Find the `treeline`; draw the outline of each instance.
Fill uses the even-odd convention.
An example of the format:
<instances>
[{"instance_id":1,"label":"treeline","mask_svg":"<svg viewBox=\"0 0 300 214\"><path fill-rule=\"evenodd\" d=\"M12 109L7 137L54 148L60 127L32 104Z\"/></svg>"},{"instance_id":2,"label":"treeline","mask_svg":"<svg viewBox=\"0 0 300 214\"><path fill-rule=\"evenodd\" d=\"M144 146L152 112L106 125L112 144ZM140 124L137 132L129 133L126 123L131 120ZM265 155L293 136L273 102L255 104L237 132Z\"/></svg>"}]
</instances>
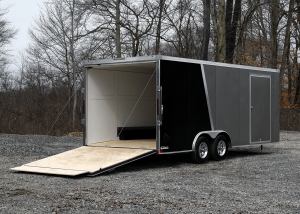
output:
<instances>
[{"instance_id":1,"label":"treeline","mask_svg":"<svg viewBox=\"0 0 300 214\"><path fill-rule=\"evenodd\" d=\"M49 0L41 7L40 15L35 20L28 32L31 42L20 58L17 71L9 72L6 66L1 67L0 97L1 101L0 112L0 132L26 134L47 134L58 116L61 115L50 133L54 135L61 135L69 132L81 130L79 116L79 91L81 87L83 77L82 68L82 61L86 59L97 59L140 56L157 54L238 64L280 69L281 75L281 107L290 108L299 108L300 82L300 70L298 58L298 52L300 45L299 27L300 19L300 0L169 0ZM7 23L6 28L11 30L10 39L16 33ZM0 18L5 16L5 13L0 13ZM0 45L0 49L6 50L4 46Z\"/></svg>"}]
</instances>

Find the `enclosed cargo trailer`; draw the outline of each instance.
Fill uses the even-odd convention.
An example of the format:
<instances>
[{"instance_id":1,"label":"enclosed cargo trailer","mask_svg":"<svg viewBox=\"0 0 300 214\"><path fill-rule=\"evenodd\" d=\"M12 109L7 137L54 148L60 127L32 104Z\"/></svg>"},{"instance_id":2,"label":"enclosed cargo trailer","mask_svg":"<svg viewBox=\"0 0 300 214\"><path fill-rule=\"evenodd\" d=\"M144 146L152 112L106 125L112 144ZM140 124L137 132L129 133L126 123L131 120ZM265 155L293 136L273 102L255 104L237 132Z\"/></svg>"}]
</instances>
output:
<instances>
[{"instance_id":1,"label":"enclosed cargo trailer","mask_svg":"<svg viewBox=\"0 0 300 214\"><path fill-rule=\"evenodd\" d=\"M262 145L279 141L279 71L272 69L237 65L163 56L153 56L110 59L85 61L84 80L81 103L82 121L84 133L82 151L76 150L84 161L92 150L96 158L91 160L87 165L98 165L91 170L85 170L84 166L78 167L67 166L61 159L66 158L62 154L48 158L48 162L57 162L57 164L39 164L35 162L13 169L20 171L29 171L43 165L44 169L66 169L75 175L76 171L84 173L97 174L154 153L159 155L190 152L197 163L205 162L210 158L217 160L221 160L225 158L228 148L245 146ZM48 173L47 170L42 170L42 173ZM83 150L88 150L84 154ZM71 169L76 169L74 173Z\"/></svg>"}]
</instances>

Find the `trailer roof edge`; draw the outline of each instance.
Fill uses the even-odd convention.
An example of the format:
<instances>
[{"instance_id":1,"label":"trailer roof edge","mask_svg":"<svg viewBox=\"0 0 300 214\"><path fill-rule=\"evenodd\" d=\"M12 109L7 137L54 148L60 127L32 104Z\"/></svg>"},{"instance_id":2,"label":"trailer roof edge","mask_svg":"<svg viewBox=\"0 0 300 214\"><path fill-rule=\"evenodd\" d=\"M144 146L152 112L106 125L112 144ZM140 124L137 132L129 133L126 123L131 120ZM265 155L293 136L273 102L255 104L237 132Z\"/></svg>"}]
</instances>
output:
<instances>
[{"instance_id":1,"label":"trailer roof edge","mask_svg":"<svg viewBox=\"0 0 300 214\"><path fill-rule=\"evenodd\" d=\"M153 55L151 56L142 56L136 57L118 58L111 59L91 60L84 60L83 63L85 67L92 67L104 65L112 65L128 63L147 62L151 62L156 61L162 59L162 60L166 60L182 62L186 62L198 64L211 65L226 67L236 68L240 68L250 70L264 71L271 72L279 73L279 69L274 69L261 67L257 67L244 65L232 64L217 62L208 61L192 59L183 58L159 55Z\"/></svg>"}]
</instances>

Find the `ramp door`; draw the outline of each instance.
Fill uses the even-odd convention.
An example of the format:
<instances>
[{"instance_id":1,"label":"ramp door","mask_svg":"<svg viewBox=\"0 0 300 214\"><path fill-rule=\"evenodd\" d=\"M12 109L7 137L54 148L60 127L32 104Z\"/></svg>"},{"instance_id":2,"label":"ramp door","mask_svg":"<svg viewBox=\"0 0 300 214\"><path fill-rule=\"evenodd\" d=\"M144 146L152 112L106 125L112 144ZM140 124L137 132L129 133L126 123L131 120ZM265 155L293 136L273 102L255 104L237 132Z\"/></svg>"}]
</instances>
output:
<instances>
[{"instance_id":1,"label":"ramp door","mask_svg":"<svg viewBox=\"0 0 300 214\"><path fill-rule=\"evenodd\" d=\"M23 166L12 168L9 170L38 173L62 175L73 176L84 174L95 175L112 169L133 161L150 155L155 153L156 144L156 140L129 140L127 141L111 141L92 144L88 146L84 146L40 160L23 165Z\"/></svg>"}]
</instances>

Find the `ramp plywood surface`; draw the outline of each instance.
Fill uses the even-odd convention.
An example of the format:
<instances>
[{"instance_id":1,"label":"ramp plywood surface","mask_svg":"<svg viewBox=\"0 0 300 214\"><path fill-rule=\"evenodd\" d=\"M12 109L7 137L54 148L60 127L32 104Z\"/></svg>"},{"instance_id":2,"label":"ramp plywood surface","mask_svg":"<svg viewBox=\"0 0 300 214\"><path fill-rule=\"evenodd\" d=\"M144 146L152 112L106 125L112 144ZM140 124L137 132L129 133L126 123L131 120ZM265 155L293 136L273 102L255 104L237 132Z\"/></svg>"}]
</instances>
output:
<instances>
[{"instance_id":1,"label":"ramp plywood surface","mask_svg":"<svg viewBox=\"0 0 300 214\"><path fill-rule=\"evenodd\" d=\"M20 171L40 173L53 174L66 175L73 176L82 174L87 173L94 173L98 171L121 163L145 154L153 152L151 150L139 149L117 148L95 147L89 146L86 146L75 149L56 155L27 164L19 167L13 168L10 170Z\"/></svg>"},{"instance_id":2,"label":"ramp plywood surface","mask_svg":"<svg viewBox=\"0 0 300 214\"><path fill-rule=\"evenodd\" d=\"M114 147L123 148L142 149L147 149L152 150L156 149L156 140L154 139L146 139L144 140L124 140L108 141L96 143L91 144L88 146L95 147Z\"/></svg>"}]
</instances>

